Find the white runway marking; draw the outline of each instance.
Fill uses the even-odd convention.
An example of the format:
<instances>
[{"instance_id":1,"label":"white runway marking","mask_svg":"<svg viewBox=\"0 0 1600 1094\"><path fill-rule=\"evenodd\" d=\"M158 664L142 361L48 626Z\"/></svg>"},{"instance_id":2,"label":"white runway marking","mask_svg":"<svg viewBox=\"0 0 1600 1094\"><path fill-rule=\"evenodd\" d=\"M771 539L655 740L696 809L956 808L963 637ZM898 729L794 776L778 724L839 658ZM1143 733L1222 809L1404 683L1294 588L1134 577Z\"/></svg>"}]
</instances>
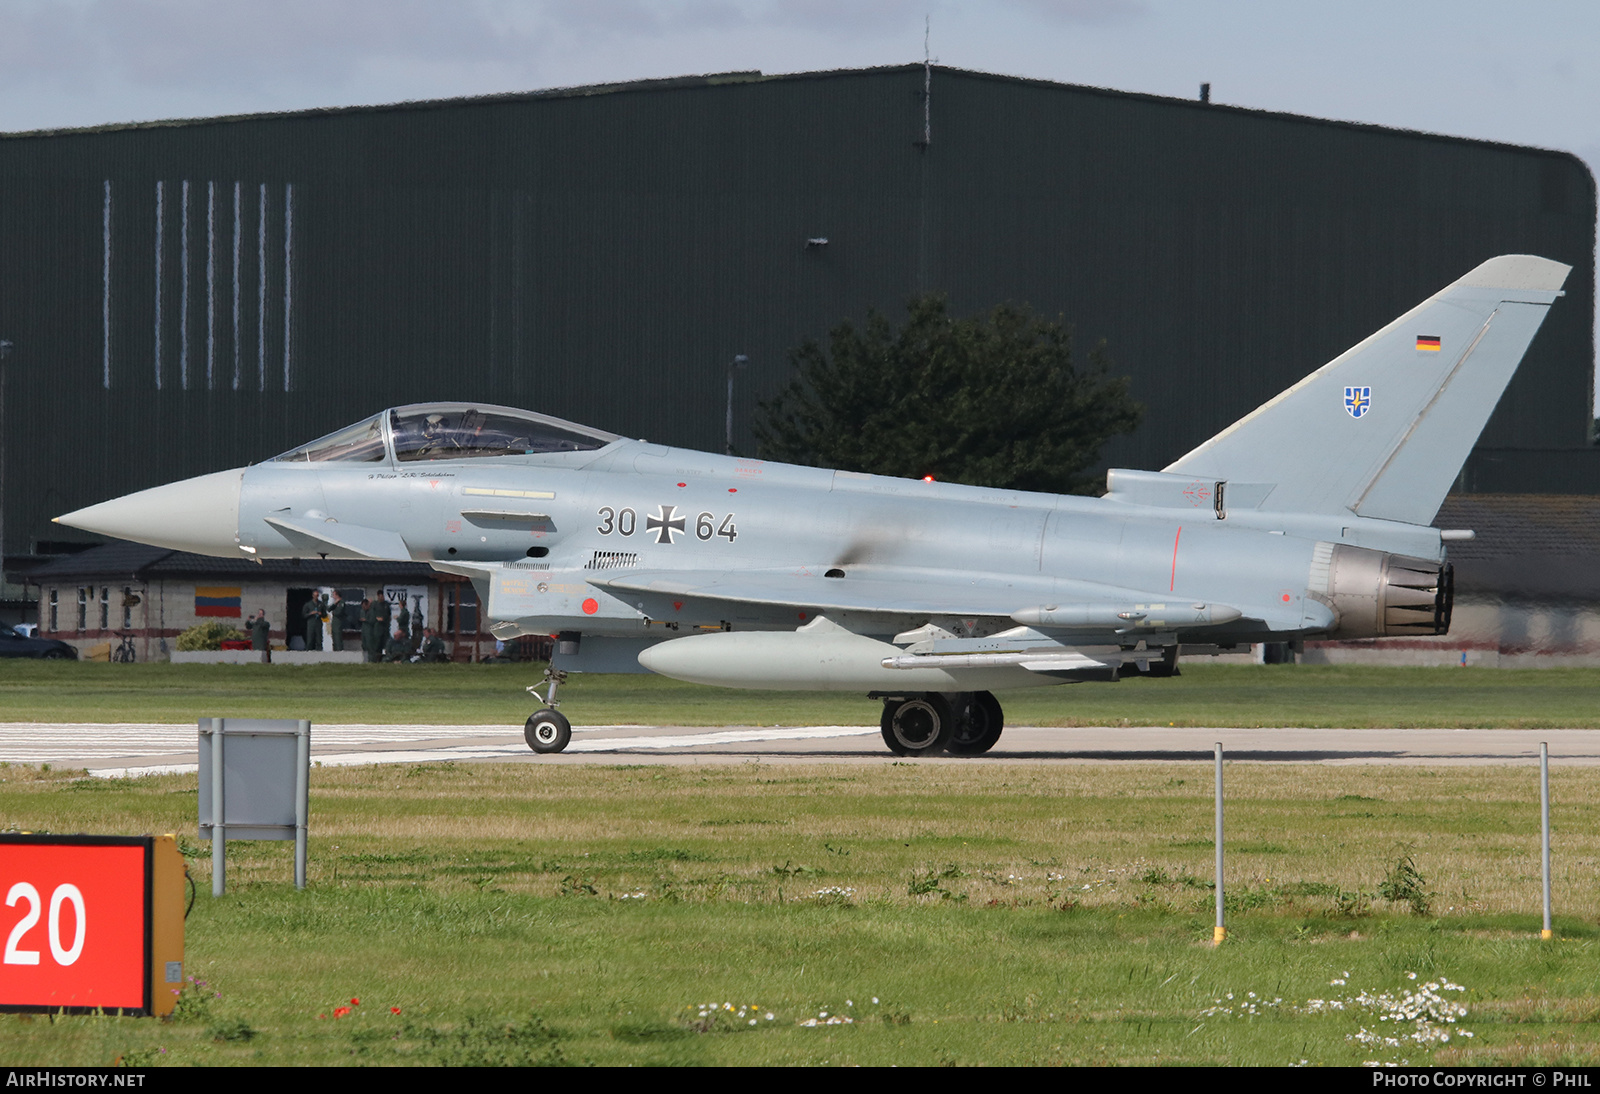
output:
<instances>
[{"instance_id":1,"label":"white runway marking","mask_svg":"<svg viewBox=\"0 0 1600 1094\"><path fill-rule=\"evenodd\" d=\"M0 723L0 759L9 762L34 762L23 757L26 753L89 754L123 755L139 754L142 750L192 752L197 748L198 730L197 723L171 724L128 723L108 724ZM313 737L322 742L376 743L521 734L520 726L483 726L323 724L313 723Z\"/></svg>"},{"instance_id":2,"label":"white runway marking","mask_svg":"<svg viewBox=\"0 0 1600 1094\"><path fill-rule=\"evenodd\" d=\"M180 724L66 724L0 723L0 762L87 767L91 775L116 778L197 771L197 726ZM517 726L474 726L318 725L312 725L312 762L328 766L523 759L533 756ZM568 753L677 749L772 741L793 741L874 735L877 727L755 727L687 733L640 735L654 726L619 725L576 728ZM426 749L387 748L383 745L429 742ZM135 758L149 762L121 765L104 762Z\"/></svg>"}]
</instances>

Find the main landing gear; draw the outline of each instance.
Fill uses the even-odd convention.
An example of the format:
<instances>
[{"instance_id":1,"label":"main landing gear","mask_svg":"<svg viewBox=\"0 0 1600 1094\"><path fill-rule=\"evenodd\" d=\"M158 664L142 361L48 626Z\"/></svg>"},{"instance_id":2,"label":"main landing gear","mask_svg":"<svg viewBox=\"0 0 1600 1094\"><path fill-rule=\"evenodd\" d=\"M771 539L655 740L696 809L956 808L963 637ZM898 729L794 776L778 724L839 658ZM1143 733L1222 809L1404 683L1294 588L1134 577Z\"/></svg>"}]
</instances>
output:
<instances>
[{"instance_id":1,"label":"main landing gear","mask_svg":"<svg viewBox=\"0 0 1600 1094\"><path fill-rule=\"evenodd\" d=\"M540 697L537 685L528 686L526 690L546 705L527 719L524 732L525 741L535 753L557 753L565 749L571 740L571 725L567 718L556 709L559 704L556 695L558 684L566 680L567 675L564 671L547 668L544 675L546 694Z\"/></svg>"},{"instance_id":2,"label":"main landing gear","mask_svg":"<svg viewBox=\"0 0 1600 1094\"><path fill-rule=\"evenodd\" d=\"M988 751L1000 738L1003 728L1003 713L999 703L990 692L945 694L931 693L885 697L881 726L883 739L891 751L900 756L927 756L947 752L953 755L978 755Z\"/></svg>"}]
</instances>

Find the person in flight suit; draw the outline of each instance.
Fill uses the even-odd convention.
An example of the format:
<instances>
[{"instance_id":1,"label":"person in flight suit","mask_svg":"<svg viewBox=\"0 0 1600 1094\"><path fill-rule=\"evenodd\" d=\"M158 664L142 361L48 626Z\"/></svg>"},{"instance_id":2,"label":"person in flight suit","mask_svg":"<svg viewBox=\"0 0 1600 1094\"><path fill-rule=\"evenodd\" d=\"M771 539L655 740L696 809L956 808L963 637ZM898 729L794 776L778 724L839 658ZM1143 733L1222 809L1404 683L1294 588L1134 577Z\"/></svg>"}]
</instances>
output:
<instances>
[{"instance_id":1,"label":"person in flight suit","mask_svg":"<svg viewBox=\"0 0 1600 1094\"><path fill-rule=\"evenodd\" d=\"M433 628L429 627L424 630L425 635L419 651L418 660L425 662L442 662L447 659L443 641Z\"/></svg>"},{"instance_id":2,"label":"person in flight suit","mask_svg":"<svg viewBox=\"0 0 1600 1094\"><path fill-rule=\"evenodd\" d=\"M385 648L383 660L390 663L403 662L409 657L409 644L405 636L397 627L392 634Z\"/></svg>"},{"instance_id":3,"label":"person in flight suit","mask_svg":"<svg viewBox=\"0 0 1600 1094\"><path fill-rule=\"evenodd\" d=\"M314 590L311 598L307 601L302 610L304 625L304 634L305 648L309 651L322 649L322 616L327 604Z\"/></svg>"},{"instance_id":4,"label":"person in flight suit","mask_svg":"<svg viewBox=\"0 0 1600 1094\"><path fill-rule=\"evenodd\" d=\"M258 609L257 613L246 622L246 630L250 636L253 650L264 651L269 649L270 622L266 619L264 609Z\"/></svg>"},{"instance_id":5,"label":"person in flight suit","mask_svg":"<svg viewBox=\"0 0 1600 1094\"><path fill-rule=\"evenodd\" d=\"M412 645L411 638L411 620L412 614L408 608L406 600L401 600L399 610L395 617L395 628L405 648L406 657L410 655Z\"/></svg>"},{"instance_id":6,"label":"person in flight suit","mask_svg":"<svg viewBox=\"0 0 1600 1094\"><path fill-rule=\"evenodd\" d=\"M374 601L374 640L372 660L377 661L382 659L386 642L392 631L392 608L387 598L380 590Z\"/></svg>"},{"instance_id":7,"label":"person in flight suit","mask_svg":"<svg viewBox=\"0 0 1600 1094\"><path fill-rule=\"evenodd\" d=\"M347 625L346 611L348 606L336 588L332 593L332 598L327 608L332 649L336 651L344 651L344 631Z\"/></svg>"},{"instance_id":8,"label":"person in flight suit","mask_svg":"<svg viewBox=\"0 0 1600 1094\"><path fill-rule=\"evenodd\" d=\"M379 646L381 632L375 631L376 609L371 598L363 598L360 609L360 616L362 640L362 648L365 662L376 661L375 651Z\"/></svg>"}]
</instances>

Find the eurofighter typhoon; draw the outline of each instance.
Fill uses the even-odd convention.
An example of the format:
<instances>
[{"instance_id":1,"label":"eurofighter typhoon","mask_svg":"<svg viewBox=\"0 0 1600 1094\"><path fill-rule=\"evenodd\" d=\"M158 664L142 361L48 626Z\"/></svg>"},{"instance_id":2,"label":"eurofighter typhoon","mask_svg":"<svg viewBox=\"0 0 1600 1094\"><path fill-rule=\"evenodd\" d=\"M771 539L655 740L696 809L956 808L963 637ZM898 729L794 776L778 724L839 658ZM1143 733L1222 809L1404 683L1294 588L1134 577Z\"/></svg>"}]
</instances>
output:
<instances>
[{"instance_id":1,"label":"eurofighter typhoon","mask_svg":"<svg viewBox=\"0 0 1600 1094\"><path fill-rule=\"evenodd\" d=\"M524 731L535 752L558 752L571 738L554 693L567 672L655 672L687 681L731 687L847 691L882 700L882 738L899 755L982 754L1000 739L1004 718L994 691L1174 671L1180 646L1447 633L1453 581L1444 543L1472 534L1428 527L1571 269L1541 257L1508 255L1489 260L1161 471L1111 469L1103 498L1027 493L786 465L664 447L520 410L462 402L399 406L267 461L138 492L57 518L77 528L173 549L253 559L308 557L421 561L474 581L496 636L556 635L548 690Z\"/></svg>"}]
</instances>

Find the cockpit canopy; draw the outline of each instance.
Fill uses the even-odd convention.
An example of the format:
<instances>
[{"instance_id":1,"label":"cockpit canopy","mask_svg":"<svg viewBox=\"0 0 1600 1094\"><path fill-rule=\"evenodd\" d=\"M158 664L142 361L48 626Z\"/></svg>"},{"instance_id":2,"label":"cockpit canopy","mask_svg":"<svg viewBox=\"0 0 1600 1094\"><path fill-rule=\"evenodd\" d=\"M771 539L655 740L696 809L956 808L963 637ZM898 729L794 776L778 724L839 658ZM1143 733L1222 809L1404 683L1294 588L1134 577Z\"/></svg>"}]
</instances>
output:
<instances>
[{"instance_id":1,"label":"cockpit canopy","mask_svg":"<svg viewBox=\"0 0 1600 1094\"><path fill-rule=\"evenodd\" d=\"M426 403L390 409L273 458L279 462L385 462L391 459L401 462L448 460L597 450L620 439L615 435L545 415L499 406L465 403Z\"/></svg>"},{"instance_id":2,"label":"cockpit canopy","mask_svg":"<svg viewBox=\"0 0 1600 1094\"><path fill-rule=\"evenodd\" d=\"M346 461L351 462L383 462L387 457L383 432L384 414L379 414L357 424L345 427L308 444L274 457L274 461L297 462Z\"/></svg>"}]
</instances>

